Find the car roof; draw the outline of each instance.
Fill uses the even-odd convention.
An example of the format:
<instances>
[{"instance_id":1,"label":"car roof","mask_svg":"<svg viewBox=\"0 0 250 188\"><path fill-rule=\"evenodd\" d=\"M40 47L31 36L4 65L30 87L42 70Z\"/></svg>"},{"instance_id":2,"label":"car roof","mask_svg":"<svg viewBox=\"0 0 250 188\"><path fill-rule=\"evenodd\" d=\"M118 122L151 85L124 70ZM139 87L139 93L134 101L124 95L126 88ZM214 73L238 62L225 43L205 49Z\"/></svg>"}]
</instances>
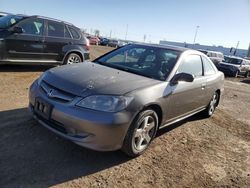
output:
<instances>
[{"instance_id":1,"label":"car roof","mask_svg":"<svg viewBox=\"0 0 250 188\"><path fill-rule=\"evenodd\" d=\"M217 51L213 51L209 50L199 49L198 51L210 52L215 53L224 54L221 52Z\"/></svg>"},{"instance_id":2,"label":"car roof","mask_svg":"<svg viewBox=\"0 0 250 188\"><path fill-rule=\"evenodd\" d=\"M0 14L3 15L11 15L11 13L5 12L0 11Z\"/></svg>"},{"instance_id":3,"label":"car roof","mask_svg":"<svg viewBox=\"0 0 250 188\"><path fill-rule=\"evenodd\" d=\"M48 20L57 22L66 24L70 26L77 27L75 26L71 23L57 19L52 18L38 15L27 16L29 15L15 14L18 16L22 16L26 18L39 18Z\"/></svg>"},{"instance_id":4,"label":"car roof","mask_svg":"<svg viewBox=\"0 0 250 188\"><path fill-rule=\"evenodd\" d=\"M175 46L169 45L154 44L142 43L133 43L133 44L145 46L154 47L162 48L167 49L178 51L183 52L189 50L193 50L191 49L190 49L182 47ZM195 49L194 51L196 51Z\"/></svg>"}]
</instances>

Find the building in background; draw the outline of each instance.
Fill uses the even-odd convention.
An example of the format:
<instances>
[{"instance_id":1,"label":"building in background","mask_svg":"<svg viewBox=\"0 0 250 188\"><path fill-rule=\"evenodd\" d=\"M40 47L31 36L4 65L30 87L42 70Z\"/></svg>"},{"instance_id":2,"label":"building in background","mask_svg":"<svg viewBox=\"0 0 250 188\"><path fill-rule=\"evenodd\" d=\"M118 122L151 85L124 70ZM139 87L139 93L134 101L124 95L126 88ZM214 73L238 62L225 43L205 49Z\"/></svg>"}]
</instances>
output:
<instances>
[{"instance_id":1,"label":"building in background","mask_svg":"<svg viewBox=\"0 0 250 188\"><path fill-rule=\"evenodd\" d=\"M217 51L221 52L225 55L234 55L234 51L235 49L228 48L221 46L212 46L196 44L191 44L184 42L180 42L164 41L160 41L160 44L163 45L171 45L176 46L189 48L197 50L200 49L213 51ZM245 57L250 54L250 47L249 50L241 49L237 49L235 56ZM230 51L231 49L231 53Z\"/></svg>"}]
</instances>

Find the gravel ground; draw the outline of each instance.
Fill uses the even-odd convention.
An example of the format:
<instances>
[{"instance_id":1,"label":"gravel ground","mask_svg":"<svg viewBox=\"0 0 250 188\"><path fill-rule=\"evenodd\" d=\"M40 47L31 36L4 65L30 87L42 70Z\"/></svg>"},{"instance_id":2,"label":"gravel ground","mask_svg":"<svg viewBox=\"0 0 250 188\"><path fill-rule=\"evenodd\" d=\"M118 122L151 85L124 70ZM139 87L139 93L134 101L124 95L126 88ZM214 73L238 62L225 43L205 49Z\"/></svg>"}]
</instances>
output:
<instances>
[{"instance_id":1,"label":"gravel ground","mask_svg":"<svg viewBox=\"0 0 250 188\"><path fill-rule=\"evenodd\" d=\"M50 186L61 187L161 187L250 187L250 79L240 78L227 78L225 82L225 92L221 104L213 116L208 119L203 119L198 114L186 120L168 127L160 131L148 150L140 157L133 159L128 158L119 151L113 152L97 152L82 148L66 140L62 139L41 126L33 120L27 109L28 99L27 95L30 84L44 71L51 67L43 66L0 66L0 174L0 187L46 187ZM91 52L93 59L113 48L107 47L92 47Z\"/></svg>"}]
</instances>

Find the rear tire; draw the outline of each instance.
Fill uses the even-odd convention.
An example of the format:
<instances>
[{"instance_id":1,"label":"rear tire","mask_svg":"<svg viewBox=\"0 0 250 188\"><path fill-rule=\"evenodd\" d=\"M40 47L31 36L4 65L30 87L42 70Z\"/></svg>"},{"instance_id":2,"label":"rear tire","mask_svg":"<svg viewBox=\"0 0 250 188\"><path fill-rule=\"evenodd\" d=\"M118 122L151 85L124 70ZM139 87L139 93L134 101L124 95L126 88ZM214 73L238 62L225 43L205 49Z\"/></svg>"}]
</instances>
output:
<instances>
[{"instance_id":1,"label":"rear tire","mask_svg":"<svg viewBox=\"0 0 250 188\"><path fill-rule=\"evenodd\" d=\"M71 64L78 63L82 62L82 58L77 54L75 53L69 53L71 54L67 55L66 60L65 58L64 64Z\"/></svg>"},{"instance_id":2,"label":"rear tire","mask_svg":"<svg viewBox=\"0 0 250 188\"><path fill-rule=\"evenodd\" d=\"M158 117L155 111L151 110L152 109L147 109L138 114L138 115L130 126L125 137L122 148L121 150L127 155L131 157L136 157L142 154L148 147L155 136L158 129Z\"/></svg>"},{"instance_id":3,"label":"rear tire","mask_svg":"<svg viewBox=\"0 0 250 188\"><path fill-rule=\"evenodd\" d=\"M207 116L207 118L212 116L215 110L218 105L219 99L219 93L217 92L215 92L212 97L212 98L209 103L207 107L204 111L203 113L206 118Z\"/></svg>"}]
</instances>

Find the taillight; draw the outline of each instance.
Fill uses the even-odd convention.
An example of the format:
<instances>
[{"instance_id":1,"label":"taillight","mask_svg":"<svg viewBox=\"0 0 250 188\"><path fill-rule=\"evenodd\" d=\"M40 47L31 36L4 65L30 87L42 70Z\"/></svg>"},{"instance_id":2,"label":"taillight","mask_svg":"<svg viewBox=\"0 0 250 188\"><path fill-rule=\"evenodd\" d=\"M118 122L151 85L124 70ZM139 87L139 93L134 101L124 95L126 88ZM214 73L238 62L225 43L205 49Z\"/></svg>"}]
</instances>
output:
<instances>
[{"instance_id":1,"label":"taillight","mask_svg":"<svg viewBox=\"0 0 250 188\"><path fill-rule=\"evenodd\" d=\"M90 44L89 39L86 38L86 49L89 50L90 50Z\"/></svg>"}]
</instances>

